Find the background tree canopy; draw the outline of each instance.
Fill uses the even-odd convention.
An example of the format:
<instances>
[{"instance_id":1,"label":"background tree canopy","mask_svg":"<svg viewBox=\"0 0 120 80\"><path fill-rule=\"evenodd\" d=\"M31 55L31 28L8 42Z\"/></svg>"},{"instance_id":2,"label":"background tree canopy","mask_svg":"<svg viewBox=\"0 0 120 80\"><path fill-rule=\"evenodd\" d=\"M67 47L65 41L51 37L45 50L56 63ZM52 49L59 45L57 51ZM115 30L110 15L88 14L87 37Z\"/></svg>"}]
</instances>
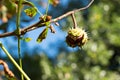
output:
<instances>
[{"instance_id":1,"label":"background tree canopy","mask_svg":"<svg viewBox=\"0 0 120 80\"><path fill-rule=\"evenodd\" d=\"M83 47L82 49L76 48L71 48L65 43L65 39L67 30L74 26L73 25L71 17L68 17L64 19L59 21L60 25L59 27L55 27L56 31L56 34L53 34L49 33L47 38L41 43L40 44L36 43L36 39L43 28L38 29L30 32L25 35L25 37L29 37L33 40L27 43L24 41L21 42L21 47L23 58L23 68L28 75L30 76L31 80L120 80L120 36L120 9L119 11L120 4L120 0L111 0L113 1L105 0L95 0L93 4L86 10L79 12L75 14L78 25L80 27L86 30L90 39ZM0 5L4 5L6 9L6 11L4 11L4 19L3 19L0 14L1 21L0 19L0 34L7 32L14 31L16 27L15 28L16 20L16 15L15 4L13 4L9 1L5 0L4 1L0 1ZM63 14L67 12L84 6L88 4L90 0L60 0L60 4L59 5L55 7L51 5L49 9L49 13L48 14L52 16L54 18ZM0 38L0 41L3 42L12 55L17 59L16 51L17 47L16 45L17 45L16 37L8 37L6 38ZM35 22L39 21L39 15L38 14L33 18L27 17L23 11L22 10L21 21L21 28L30 25ZM46 13L45 12L46 3L45 0L29 0L34 3L42 13ZM4 54L2 50L0 50L0 59L3 59L7 61L10 65L10 67L18 78L19 78L19 73L13 65L12 65ZM2 12L2 8L0 6L0 13ZM25 9L27 8L26 6Z\"/></svg>"}]
</instances>

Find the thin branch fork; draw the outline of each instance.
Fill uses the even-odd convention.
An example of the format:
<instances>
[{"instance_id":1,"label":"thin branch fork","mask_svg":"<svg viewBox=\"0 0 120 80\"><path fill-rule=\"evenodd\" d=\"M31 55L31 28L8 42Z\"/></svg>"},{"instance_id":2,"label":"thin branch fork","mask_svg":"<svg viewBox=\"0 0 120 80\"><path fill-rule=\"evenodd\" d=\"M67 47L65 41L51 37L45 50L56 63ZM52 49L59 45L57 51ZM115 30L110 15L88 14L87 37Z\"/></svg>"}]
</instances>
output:
<instances>
[{"instance_id":1,"label":"thin branch fork","mask_svg":"<svg viewBox=\"0 0 120 80\"><path fill-rule=\"evenodd\" d=\"M12 32L8 32L1 34L0 33L0 38L11 36L18 36L23 35L28 32L36 29L41 27L45 26L45 22L38 21L38 22L34 24L24 28L20 29L20 34L18 34L20 35L16 34L16 30ZM56 18L49 21L51 23L57 22L58 21L66 17L75 13L86 9L90 7L90 6L94 1L95 0L91 0L91 2L86 6L82 8L71 11L68 12Z\"/></svg>"}]
</instances>

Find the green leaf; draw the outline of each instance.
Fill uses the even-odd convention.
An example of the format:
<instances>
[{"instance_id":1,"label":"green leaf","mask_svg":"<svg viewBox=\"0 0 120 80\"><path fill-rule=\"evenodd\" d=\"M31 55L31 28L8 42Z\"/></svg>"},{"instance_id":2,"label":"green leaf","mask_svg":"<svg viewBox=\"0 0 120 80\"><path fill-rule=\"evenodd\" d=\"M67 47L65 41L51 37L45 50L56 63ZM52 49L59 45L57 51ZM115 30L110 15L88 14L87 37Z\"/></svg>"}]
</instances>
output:
<instances>
[{"instance_id":1,"label":"green leaf","mask_svg":"<svg viewBox=\"0 0 120 80\"><path fill-rule=\"evenodd\" d=\"M39 43L43 41L42 40L46 38L48 31L48 27L46 27L42 32L37 39L38 44Z\"/></svg>"},{"instance_id":2,"label":"green leaf","mask_svg":"<svg viewBox=\"0 0 120 80\"><path fill-rule=\"evenodd\" d=\"M29 37L24 38L26 37L21 37L20 39L26 42L29 42L33 39Z\"/></svg>"},{"instance_id":3,"label":"green leaf","mask_svg":"<svg viewBox=\"0 0 120 80\"><path fill-rule=\"evenodd\" d=\"M33 8L29 8L24 10L24 11L29 17L33 17L37 14L37 10L34 6Z\"/></svg>"},{"instance_id":4,"label":"green leaf","mask_svg":"<svg viewBox=\"0 0 120 80\"><path fill-rule=\"evenodd\" d=\"M28 37L23 39L25 40L23 41L29 42L33 39Z\"/></svg>"}]
</instances>

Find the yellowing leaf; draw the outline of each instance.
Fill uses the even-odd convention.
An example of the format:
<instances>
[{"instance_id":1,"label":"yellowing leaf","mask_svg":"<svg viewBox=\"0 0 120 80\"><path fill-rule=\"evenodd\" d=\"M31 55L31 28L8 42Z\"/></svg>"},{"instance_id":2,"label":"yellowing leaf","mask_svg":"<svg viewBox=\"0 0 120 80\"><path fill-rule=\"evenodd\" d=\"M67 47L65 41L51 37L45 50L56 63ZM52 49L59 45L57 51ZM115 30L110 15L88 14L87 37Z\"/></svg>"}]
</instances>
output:
<instances>
[{"instance_id":1,"label":"yellowing leaf","mask_svg":"<svg viewBox=\"0 0 120 80\"><path fill-rule=\"evenodd\" d=\"M20 39L26 42L30 42L32 39L33 38L27 37L21 37Z\"/></svg>"},{"instance_id":2,"label":"yellowing leaf","mask_svg":"<svg viewBox=\"0 0 120 80\"><path fill-rule=\"evenodd\" d=\"M24 10L24 11L28 16L33 17L36 15L37 11L37 9L33 7L34 8L29 8Z\"/></svg>"},{"instance_id":3,"label":"yellowing leaf","mask_svg":"<svg viewBox=\"0 0 120 80\"><path fill-rule=\"evenodd\" d=\"M46 38L48 31L48 27L46 27L42 32L37 39L38 44L39 43L43 41L42 40Z\"/></svg>"},{"instance_id":4,"label":"yellowing leaf","mask_svg":"<svg viewBox=\"0 0 120 80\"><path fill-rule=\"evenodd\" d=\"M24 39L26 42L29 42L33 39L28 37Z\"/></svg>"}]
</instances>

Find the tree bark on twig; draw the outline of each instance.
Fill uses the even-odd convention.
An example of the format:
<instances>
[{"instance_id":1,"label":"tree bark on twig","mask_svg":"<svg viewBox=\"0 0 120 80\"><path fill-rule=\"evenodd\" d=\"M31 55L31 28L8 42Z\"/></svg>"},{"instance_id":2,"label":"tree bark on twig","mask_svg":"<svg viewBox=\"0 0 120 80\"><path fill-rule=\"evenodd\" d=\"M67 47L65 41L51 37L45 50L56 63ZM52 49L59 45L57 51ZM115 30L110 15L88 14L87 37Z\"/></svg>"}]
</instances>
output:
<instances>
[{"instance_id":1,"label":"tree bark on twig","mask_svg":"<svg viewBox=\"0 0 120 80\"><path fill-rule=\"evenodd\" d=\"M18 35L16 32L16 30L12 32L8 32L1 34L0 33L0 38L11 36L18 36L23 35L28 32L36 29L41 27L45 26L45 22L38 21L38 22L34 24L24 28L20 29L20 33L22 33ZM68 12L56 18L49 21L51 23L57 22L58 21L70 15L75 13L86 9L90 7L90 6L94 1L95 0L91 0L91 2L86 6L85 7L74 10Z\"/></svg>"}]
</instances>

